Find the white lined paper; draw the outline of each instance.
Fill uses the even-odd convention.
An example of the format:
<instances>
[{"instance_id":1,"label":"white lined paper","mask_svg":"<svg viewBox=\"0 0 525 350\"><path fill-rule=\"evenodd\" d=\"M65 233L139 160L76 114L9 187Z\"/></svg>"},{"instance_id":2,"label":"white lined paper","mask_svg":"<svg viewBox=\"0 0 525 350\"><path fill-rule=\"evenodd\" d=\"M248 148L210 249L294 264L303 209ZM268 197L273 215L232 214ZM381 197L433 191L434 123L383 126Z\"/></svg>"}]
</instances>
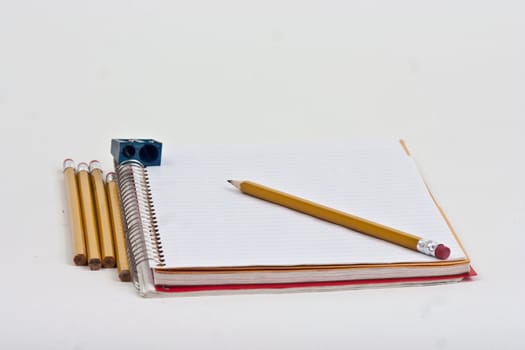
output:
<instances>
[{"instance_id":1,"label":"white lined paper","mask_svg":"<svg viewBox=\"0 0 525 350\"><path fill-rule=\"evenodd\" d=\"M407 156L398 142L359 141L351 143L323 145L244 145L190 146L178 147L171 153L165 152L162 166L148 168L161 239L163 245L167 267L259 266L419 262L436 261L436 259L308 216L243 194L225 181L229 179L249 180L411 233L446 244L452 249L450 259L465 259L464 254L430 196L411 157Z\"/></svg>"}]
</instances>

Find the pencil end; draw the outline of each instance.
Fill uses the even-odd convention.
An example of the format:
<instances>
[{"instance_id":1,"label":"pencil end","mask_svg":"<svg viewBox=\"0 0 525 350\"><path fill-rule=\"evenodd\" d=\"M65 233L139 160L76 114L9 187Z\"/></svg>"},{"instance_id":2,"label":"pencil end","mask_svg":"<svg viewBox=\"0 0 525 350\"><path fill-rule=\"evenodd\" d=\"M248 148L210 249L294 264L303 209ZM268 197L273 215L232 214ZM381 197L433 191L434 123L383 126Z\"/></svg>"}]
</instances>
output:
<instances>
[{"instance_id":1,"label":"pencil end","mask_svg":"<svg viewBox=\"0 0 525 350\"><path fill-rule=\"evenodd\" d=\"M131 275L129 270L123 270L118 273L118 274L120 281L124 282L128 282L131 281Z\"/></svg>"},{"instance_id":2,"label":"pencil end","mask_svg":"<svg viewBox=\"0 0 525 350\"><path fill-rule=\"evenodd\" d=\"M91 270L96 271L94 270L99 270L101 267L101 260L98 258L92 258L88 260L88 265L90 269Z\"/></svg>"},{"instance_id":3,"label":"pencil end","mask_svg":"<svg viewBox=\"0 0 525 350\"><path fill-rule=\"evenodd\" d=\"M102 260L102 267L107 268L112 268L116 266L116 262L114 257L110 256L105 256Z\"/></svg>"},{"instance_id":4,"label":"pencil end","mask_svg":"<svg viewBox=\"0 0 525 350\"><path fill-rule=\"evenodd\" d=\"M79 266L83 266L87 265L87 258L85 254L81 253L75 255L73 260L75 265Z\"/></svg>"}]
</instances>

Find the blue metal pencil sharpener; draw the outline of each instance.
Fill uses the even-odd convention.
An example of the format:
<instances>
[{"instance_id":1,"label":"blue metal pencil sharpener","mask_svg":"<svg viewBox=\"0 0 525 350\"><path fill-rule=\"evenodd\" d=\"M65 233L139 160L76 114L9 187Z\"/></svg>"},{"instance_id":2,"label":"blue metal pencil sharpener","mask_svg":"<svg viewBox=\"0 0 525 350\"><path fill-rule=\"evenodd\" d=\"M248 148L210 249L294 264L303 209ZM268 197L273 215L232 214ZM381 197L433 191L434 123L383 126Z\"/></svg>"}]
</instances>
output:
<instances>
[{"instance_id":1,"label":"blue metal pencil sharpener","mask_svg":"<svg viewBox=\"0 0 525 350\"><path fill-rule=\"evenodd\" d=\"M112 139L111 144L111 153L115 161L119 164L129 160L135 160L141 162L145 167L152 166L159 166L161 163L161 159L162 143L151 139Z\"/></svg>"}]
</instances>

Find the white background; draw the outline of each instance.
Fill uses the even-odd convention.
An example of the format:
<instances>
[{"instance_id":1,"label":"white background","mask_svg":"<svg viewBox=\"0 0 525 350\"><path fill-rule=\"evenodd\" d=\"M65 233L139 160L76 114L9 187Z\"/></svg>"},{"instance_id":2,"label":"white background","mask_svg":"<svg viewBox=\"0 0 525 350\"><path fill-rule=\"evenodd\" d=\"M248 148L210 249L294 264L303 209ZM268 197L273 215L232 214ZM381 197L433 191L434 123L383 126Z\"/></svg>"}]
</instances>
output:
<instances>
[{"instance_id":1,"label":"white background","mask_svg":"<svg viewBox=\"0 0 525 350\"><path fill-rule=\"evenodd\" d=\"M477 347L483 349L524 348L525 313L523 271L524 223L525 39L524 5L517 1L207 1L48 1L0 1L0 78L2 263L0 301L0 347L54 349L165 348L188 349L338 349L359 348L452 349ZM114 270L93 272L72 265L70 235L67 223L61 163L65 157L88 161L98 157L109 169L111 137L154 137L170 148L182 143L315 141L375 137L400 137L406 139L428 182L460 236L480 276L473 282L440 286L317 293L199 297L148 300L140 298L130 284L120 283Z\"/></svg>"}]
</instances>

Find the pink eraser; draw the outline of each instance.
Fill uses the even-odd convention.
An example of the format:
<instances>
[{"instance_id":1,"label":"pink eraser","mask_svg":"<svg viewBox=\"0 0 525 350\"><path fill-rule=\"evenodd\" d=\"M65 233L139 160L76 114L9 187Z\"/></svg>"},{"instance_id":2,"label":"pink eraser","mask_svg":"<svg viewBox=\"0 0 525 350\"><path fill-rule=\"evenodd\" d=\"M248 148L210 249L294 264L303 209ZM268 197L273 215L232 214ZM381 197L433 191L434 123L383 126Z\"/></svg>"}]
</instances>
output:
<instances>
[{"instance_id":1,"label":"pink eraser","mask_svg":"<svg viewBox=\"0 0 525 350\"><path fill-rule=\"evenodd\" d=\"M435 252L435 256L440 259L442 260L446 260L450 255L450 248L442 244L439 244L436 248Z\"/></svg>"}]
</instances>

